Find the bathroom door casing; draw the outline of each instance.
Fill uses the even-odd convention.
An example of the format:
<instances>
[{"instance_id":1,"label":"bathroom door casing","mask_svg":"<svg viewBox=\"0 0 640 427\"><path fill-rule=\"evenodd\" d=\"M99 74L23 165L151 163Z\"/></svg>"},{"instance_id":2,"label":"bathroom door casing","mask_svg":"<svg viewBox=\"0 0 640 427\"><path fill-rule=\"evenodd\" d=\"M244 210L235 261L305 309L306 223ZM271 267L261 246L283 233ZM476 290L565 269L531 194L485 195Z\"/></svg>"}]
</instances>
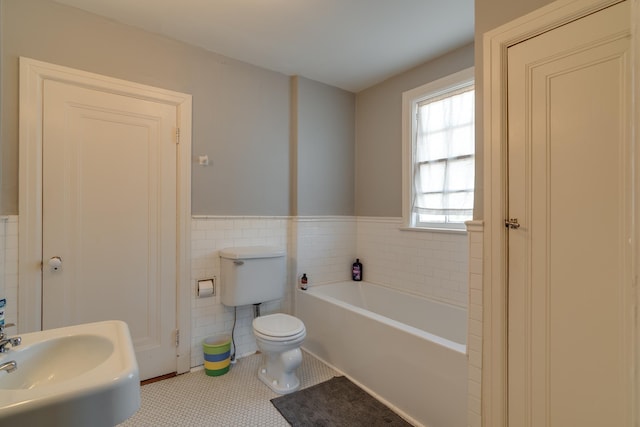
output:
<instances>
[{"instance_id":1,"label":"bathroom door casing","mask_svg":"<svg viewBox=\"0 0 640 427\"><path fill-rule=\"evenodd\" d=\"M632 337L633 313L632 272L632 159L630 127L630 66L629 1L607 8L508 48L508 219L513 219L508 235L508 425L512 427L531 426L631 426L632 407Z\"/></svg>"},{"instance_id":2,"label":"bathroom door casing","mask_svg":"<svg viewBox=\"0 0 640 427\"><path fill-rule=\"evenodd\" d=\"M176 371L176 183L176 106L49 80L44 80L44 97L42 163L43 196L42 241L43 260L42 283L42 317L43 329L111 319L124 320L128 325L132 336L142 380ZM59 257L62 266L56 269L48 264Z\"/></svg>"}]
</instances>

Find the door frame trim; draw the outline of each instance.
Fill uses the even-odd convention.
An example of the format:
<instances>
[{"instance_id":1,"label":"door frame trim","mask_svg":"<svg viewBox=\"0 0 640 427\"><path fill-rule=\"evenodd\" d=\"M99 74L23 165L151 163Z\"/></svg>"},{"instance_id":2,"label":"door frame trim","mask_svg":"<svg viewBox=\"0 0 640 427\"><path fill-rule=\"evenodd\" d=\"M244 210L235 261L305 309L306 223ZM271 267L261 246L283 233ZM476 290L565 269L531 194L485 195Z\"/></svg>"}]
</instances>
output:
<instances>
[{"instance_id":1,"label":"door frame trim","mask_svg":"<svg viewBox=\"0 0 640 427\"><path fill-rule=\"evenodd\" d=\"M507 111L507 49L511 46L622 1L618 0L559 0L488 32L483 35L483 93L484 189L484 202L485 236L483 246L483 324L482 379L482 426L506 427L508 422L507 411L507 325L507 235L503 222L507 216ZM632 67L639 72L633 72L632 133L635 164L639 165L640 129L640 12L640 0L629 0L631 4ZM638 226L634 223L633 267L633 277L637 277L637 267L640 263L637 245L640 240ZM638 367L636 365L631 398L638 408L639 389ZM640 351L637 337L633 345L635 361ZM631 414L633 426L640 420L639 410ZM633 180L638 190L640 174L636 167ZM638 212L638 201L636 196L633 209ZM640 328L636 319L634 337ZM639 305L637 290L635 305Z\"/></svg>"},{"instance_id":2,"label":"door frame trim","mask_svg":"<svg viewBox=\"0 0 640 427\"><path fill-rule=\"evenodd\" d=\"M191 155L192 133L192 95L185 94L52 64L20 56L19 133L19 250L18 273L18 331L22 333L42 330L42 311L33 307L42 307L42 138L43 85L46 79L122 95L130 96L175 106L178 113L177 119L180 130L180 140L177 146L177 251L176 303L177 327L180 331L180 341L177 351L176 372L181 373L189 371L191 356L191 312L190 259L191 237Z\"/></svg>"}]
</instances>

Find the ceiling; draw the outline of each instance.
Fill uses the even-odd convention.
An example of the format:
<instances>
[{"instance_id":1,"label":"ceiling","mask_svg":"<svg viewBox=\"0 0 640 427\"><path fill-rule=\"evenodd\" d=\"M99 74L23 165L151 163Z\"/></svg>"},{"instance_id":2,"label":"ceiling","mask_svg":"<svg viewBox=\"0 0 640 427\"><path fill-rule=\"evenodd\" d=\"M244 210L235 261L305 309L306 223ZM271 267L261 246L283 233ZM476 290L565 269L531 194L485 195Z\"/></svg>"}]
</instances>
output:
<instances>
[{"instance_id":1,"label":"ceiling","mask_svg":"<svg viewBox=\"0 0 640 427\"><path fill-rule=\"evenodd\" d=\"M162 0L54 0L59 3L75 7L127 24L160 34L245 62L289 75L298 75L354 92L361 90L472 41L474 30L474 0Z\"/></svg>"}]
</instances>

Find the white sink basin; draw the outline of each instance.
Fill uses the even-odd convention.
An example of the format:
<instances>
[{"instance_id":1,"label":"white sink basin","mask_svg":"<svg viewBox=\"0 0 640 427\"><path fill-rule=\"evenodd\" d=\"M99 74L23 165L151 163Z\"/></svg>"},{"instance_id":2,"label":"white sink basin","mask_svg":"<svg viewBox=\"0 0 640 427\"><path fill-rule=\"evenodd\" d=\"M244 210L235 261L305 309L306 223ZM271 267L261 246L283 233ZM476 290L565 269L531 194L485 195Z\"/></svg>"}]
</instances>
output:
<instances>
[{"instance_id":1,"label":"white sink basin","mask_svg":"<svg viewBox=\"0 0 640 427\"><path fill-rule=\"evenodd\" d=\"M137 411L140 405L139 372L128 327L122 321L107 321L36 332L21 335L22 344L0 355L0 364L10 361L17 362L17 370L10 373L0 371L0 424L62 426L113 426L127 419Z\"/></svg>"}]
</instances>

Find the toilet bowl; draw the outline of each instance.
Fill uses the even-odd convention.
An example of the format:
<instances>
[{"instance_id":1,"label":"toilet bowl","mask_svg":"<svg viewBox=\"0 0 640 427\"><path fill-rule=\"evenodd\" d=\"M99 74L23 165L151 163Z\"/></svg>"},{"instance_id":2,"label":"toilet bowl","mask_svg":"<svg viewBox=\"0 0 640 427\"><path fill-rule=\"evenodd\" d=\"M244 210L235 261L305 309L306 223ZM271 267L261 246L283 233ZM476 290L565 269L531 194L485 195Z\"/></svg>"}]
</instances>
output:
<instances>
[{"instance_id":1,"label":"toilet bowl","mask_svg":"<svg viewBox=\"0 0 640 427\"><path fill-rule=\"evenodd\" d=\"M284 299L287 288L286 252L276 247L264 246L243 247L227 248L220 250L220 269L222 282L221 301L224 305L236 307L252 304L259 306L262 302ZM306 330L302 321L290 315L277 313L269 315L256 317L253 321L253 330L258 348L263 354L263 363L258 372L259 378L276 393L286 394L298 390L300 383L295 373L302 361L302 354L299 348L306 336Z\"/></svg>"},{"instance_id":2,"label":"toilet bowl","mask_svg":"<svg viewBox=\"0 0 640 427\"><path fill-rule=\"evenodd\" d=\"M295 371L300 365L302 361L302 355L300 347L306 336L305 326L299 318L285 314L277 313L258 317L253 320L253 330L258 348L263 354L263 362L258 371L259 378L270 388L278 394L287 394L299 390L300 382L296 375Z\"/></svg>"}]
</instances>

